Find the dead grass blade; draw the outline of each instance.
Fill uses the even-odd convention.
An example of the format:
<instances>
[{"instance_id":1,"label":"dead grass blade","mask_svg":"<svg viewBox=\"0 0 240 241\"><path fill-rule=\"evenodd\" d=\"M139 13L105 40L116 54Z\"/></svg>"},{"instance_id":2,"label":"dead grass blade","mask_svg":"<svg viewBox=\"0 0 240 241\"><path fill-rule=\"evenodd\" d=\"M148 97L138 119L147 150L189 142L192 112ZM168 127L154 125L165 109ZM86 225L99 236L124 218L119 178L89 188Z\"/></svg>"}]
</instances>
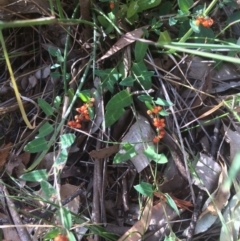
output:
<instances>
[{"instance_id":1,"label":"dead grass blade","mask_svg":"<svg viewBox=\"0 0 240 241\"><path fill-rule=\"evenodd\" d=\"M134 224L120 239L117 240L120 241L136 241L140 239L141 237L146 231L149 225L151 218L152 209L153 201L151 198L149 198L144 209L141 219Z\"/></svg>"},{"instance_id":2,"label":"dead grass blade","mask_svg":"<svg viewBox=\"0 0 240 241\"><path fill-rule=\"evenodd\" d=\"M223 106L223 101L221 102L217 105L208 111L203 114L197 118L191 121L185 125L180 128L184 128L188 126L194 122L207 116L213 113L214 112L222 106Z\"/></svg>"}]
</instances>

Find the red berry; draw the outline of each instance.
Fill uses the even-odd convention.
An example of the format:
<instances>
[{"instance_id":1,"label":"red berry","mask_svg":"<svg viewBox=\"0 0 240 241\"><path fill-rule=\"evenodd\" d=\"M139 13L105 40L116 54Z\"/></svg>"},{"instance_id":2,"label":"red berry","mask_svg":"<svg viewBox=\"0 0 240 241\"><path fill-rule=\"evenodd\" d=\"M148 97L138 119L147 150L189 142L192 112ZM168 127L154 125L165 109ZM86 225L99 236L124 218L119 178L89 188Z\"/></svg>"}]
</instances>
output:
<instances>
[{"instance_id":1,"label":"red berry","mask_svg":"<svg viewBox=\"0 0 240 241\"><path fill-rule=\"evenodd\" d=\"M68 237L66 235L62 235L60 234L54 238L54 241L69 241Z\"/></svg>"}]
</instances>

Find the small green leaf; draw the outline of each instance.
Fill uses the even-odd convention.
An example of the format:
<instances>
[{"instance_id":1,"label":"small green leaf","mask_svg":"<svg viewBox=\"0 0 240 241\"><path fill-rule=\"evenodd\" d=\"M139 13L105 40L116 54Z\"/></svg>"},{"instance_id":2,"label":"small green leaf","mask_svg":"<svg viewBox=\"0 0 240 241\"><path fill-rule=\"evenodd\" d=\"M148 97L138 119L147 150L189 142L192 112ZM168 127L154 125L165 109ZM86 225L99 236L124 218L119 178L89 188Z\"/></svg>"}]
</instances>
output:
<instances>
[{"instance_id":1,"label":"small green leaf","mask_svg":"<svg viewBox=\"0 0 240 241\"><path fill-rule=\"evenodd\" d=\"M76 137L75 134L69 133L65 134L64 134L60 136L60 141L61 147L62 149L70 147L74 142Z\"/></svg>"},{"instance_id":2,"label":"small green leaf","mask_svg":"<svg viewBox=\"0 0 240 241\"><path fill-rule=\"evenodd\" d=\"M60 50L58 49L57 54L56 58L57 56L57 61L61 63L64 62L64 59L62 55Z\"/></svg>"},{"instance_id":3,"label":"small green leaf","mask_svg":"<svg viewBox=\"0 0 240 241\"><path fill-rule=\"evenodd\" d=\"M152 102L145 101L145 104L148 110L153 110L153 105L151 104Z\"/></svg>"},{"instance_id":4,"label":"small green leaf","mask_svg":"<svg viewBox=\"0 0 240 241\"><path fill-rule=\"evenodd\" d=\"M95 73L97 76L101 77L102 82L102 86L103 88L107 86L109 90L109 91L113 93L115 83L117 83L117 82L121 76L122 75L118 72L117 68L114 68L112 69L96 70Z\"/></svg>"},{"instance_id":5,"label":"small green leaf","mask_svg":"<svg viewBox=\"0 0 240 241\"><path fill-rule=\"evenodd\" d=\"M167 43L171 42L171 38L167 30L164 31L160 33L160 38L159 36L158 42L163 43Z\"/></svg>"},{"instance_id":6,"label":"small green leaf","mask_svg":"<svg viewBox=\"0 0 240 241\"><path fill-rule=\"evenodd\" d=\"M169 116L169 113L165 110L161 110L159 113L160 116Z\"/></svg>"},{"instance_id":7,"label":"small green leaf","mask_svg":"<svg viewBox=\"0 0 240 241\"><path fill-rule=\"evenodd\" d=\"M56 166L63 165L65 164L68 158L68 154L67 149L62 149L58 157L55 162L55 164Z\"/></svg>"},{"instance_id":8,"label":"small green leaf","mask_svg":"<svg viewBox=\"0 0 240 241\"><path fill-rule=\"evenodd\" d=\"M90 119L91 120L93 120L95 114L94 109L95 108L92 108L88 107L88 111Z\"/></svg>"},{"instance_id":9,"label":"small green leaf","mask_svg":"<svg viewBox=\"0 0 240 241\"><path fill-rule=\"evenodd\" d=\"M41 108L46 115L47 117L54 114L52 113L54 112L50 104L48 103L43 99L38 98L38 103Z\"/></svg>"},{"instance_id":10,"label":"small green leaf","mask_svg":"<svg viewBox=\"0 0 240 241\"><path fill-rule=\"evenodd\" d=\"M119 153L116 154L114 158L113 163L117 163L116 164L124 162L131 159L132 158L138 154L136 152L134 146L129 143L125 143L122 148L119 152Z\"/></svg>"},{"instance_id":11,"label":"small green leaf","mask_svg":"<svg viewBox=\"0 0 240 241\"><path fill-rule=\"evenodd\" d=\"M168 162L168 161L165 155L164 154L160 154L156 153L153 146L148 146L146 150L144 151L144 155L150 159L154 161L159 164L164 164Z\"/></svg>"},{"instance_id":12,"label":"small green leaf","mask_svg":"<svg viewBox=\"0 0 240 241\"><path fill-rule=\"evenodd\" d=\"M67 230L68 237L69 241L76 241L76 239L73 233Z\"/></svg>"},{"instance_id":13,"label":"small green leaf","mask_svg":"<svg viewBox=\"0 0 240 241\"><path fill-rule=\"evenodd\" d=\"M71 213L67 208L63 207L62 206L64 219L63 222L63 224L65 228L69 230L72 226L72 217Z\"/></svg>"},{"instance_id":14,"label":"small green leaf","mask_svg":"<svg viewBox=\"0 0 240 241\"><path fill-rule=\"evenodd\" d=\"M153 99L154 98L148 95L141 95L137 97L139 98L138 99L143 102L150 102L151 103Z\"/></svg>"},{"instance_id":15,"label":"small green leaf","mask_svg":"<svg viewBox=\"0 0 240 241\"><path fill-rule=\"evenodd\" d=\"M135 48L134 53L136 62L142 61L144 58L148 48L148 44L146 43L142 43L144 42L137 41L135 45Z\"/></svg>"},{"instance_id":16,"label":"small green leaf","mask_svg":"<svg viewBox=\"0 0 240 241\"><path fill-rule=\"evenodd\" d=\"M152 85L152 81L151 77L155 74L154 73L153 71L148 71L146 66L144 62L143 61L139 61L141 62L133 63L132 68L132 72L135 76L132 77L134 77L136 76L138 80L143 87L148 90L149 89L150 89Z\"/></svg>"},{"instance_id":17,"label":"small green leaf","mask_svg":"<svg viewBox=\"0 0 240 241\"><path fill-rule=\"evenodd\" d=\"M153 194L154 193L153 188L151 184L145 182L141 182L140 184L134 186L135 189L141 194L148 197L151 197Z\"/></svg>"},{"instance_id":18,"label":"small green leaf","mask_svg":"<svg viewBox=\"0 0 240 241\"><path fill-rule=\"evenodd\" d=\"M55 228L47 232L44 236L44 240L54 239L60 232L59 228Z\"/></svg>"},{"instance_id":19,"label":"small green leaf","mask_svg":"<svg viewBox=\"0 0 240 241\"><path fill-rule=\"evenodd\" d=\"M127 18L130 18L135 15L138 11L139 5L138 7L138 2L136 1L131 1L127 11Z\"/></svg>"},{"instance_id":20,"label":"small green leaf","mask_svg":"<svg viewBox=\"0 0 240 241\"><path fill-rule=\"evenodd\" d=\"M135 80L130 76L122 80L119 84L123 86L128 86L132 87Z\"/></svg>"},{"instance_id":21,"label":"small green leaf","mask_svg":"<svg viewBox=\"0 0 240 241\"><path fill-rule=\"evenodd\" d=\"M193 0L178 0L178 5L180 9L183 13L187 13L189 12L189 8L194 4Z\"/></svg>"},{"instance_id":22,"label":"small green leaf","mask_svg":"<svg viewBox=\"0 0 240 241\"><path fill-rule=\"evenodd\" d=\"M169 194L165 193L164 195L166 198L166 200L170 207L180 216L180 213L178 209L176 204Z\"/></svg>"},{"instance_id":23,"label":"small green leaf","mask_svg":"<svg viewBox=\"0 0 240 241\"><path fill-rule=\"evenodd\" d=\"M229 24L236 21L236 24L238 22L239 24L240 18L240 11L236 11L230 15L229 16L226 22L226 24Z\"/></svg>"},{"instance_id":24,"label":"small green leaf","mask_svg":"<svg viewBox=\"0 0 240 241\"><path fill-rule=\"evenodd\" d=\"M50 73L50 76L55 79L57 79L63 76L57 71L55 72Z\"/></svg>"},{"instance_id":25,"label":"small green leaf","mask_svg":"<svg viewBox=\"0 0 240 241\"><path fill-rule=\"evenodd\" d=\"M49 69L55 69L60 67L61 65L57 63L54 64L50 66L52 67Z\"/></svg>"},{"instance_id":26,"label":"small green leaf","mask_svg":"<svg viewBox=\"0 0 240 241\"><path fill-rule=\"evenodd\" d=\"M47 181L46 180L42 180L40 184L43 192L46 198L46 200L50 200L51 197L52 199L53 195L55 195L57 193L55 188Z\"/></svg>"},{"instance_id":27,"label":"small green leaf","mask_svg":"<svg viewBox=\"0 0 240 241\"><path fill-rule=\"evenodd\" d=\"M35 170L31 172L26 173L20 176L21 179L32 182L36 182L47 181L47 173L45 169L40 169L42 170Z\"/></svg>"},{"instance_id":28,"label":"small green leaf","mask_svg":"<svg viewBox=\"0 0 240 241\"><path fill-rule=\"evenodd\" d=\"M48 49L49 54L53 56L54 57L58 56L57 55L58 49L50 47Z\"/></svg>"},{"instance_id":29,"label":"small green leaf","mask_svg":"<svg viewBox=\"0 0 240 241\"><path fill-rule=\"evenodd\" d=\"M139 7L138 12L141 12L148 9L156 7L161 3L161 0L138 0L138 3Z\"/></svg>"},{"instance_id":30,"label":"small green leaf","mask_svg":"<svg viewBox=\"0 0 240 241\"><path fill-rule=\"evenodd\" d=\"M80 99L84 102L85 102L85 103L90 101L91 97L91 91L89 90L84 90L80 92L79 95Z\"/></svg>"},{"instance_id":31,"label":"small green leaf","mask_svg":"<svg viewBox=\"0 0 240 241\"><path fill-rule=\"evenodd\" d=\"M106 110L108 111L115 110L119 108L120 109L128 106L132 104L132 98L130 94L127 90L122 90L112 97L106 106Z\"/></svg>"},{"instance_id":32,"label":"small green leaf","mask_svg":"<svg viewBox=\"0 0 240 241\"><path fill-rule=\"evenodd\" d=\"M121 91L114 96L110 100L107 105L106 108L105 120L106 122L106 127L108 127L110 126L118 120L124 113L125 112L124 107L125 107L129 106L132 102L132 98L128 91L124 90L122 91Z\"/></svg>"},{"instance_id":33,"label":"small green leaf","mask_svg":"<svg viewBox=\"0 0 240 241\"><path fill-rule=\"evenodd\" d=\"M47 142L44 138L40 137L41 138L37 138L32 141L31 141L24 147L24 151L32 153L37 153L45 150L49 147L47 147Z\"/></svg>"},{"instance_id":34,"label":"small green leaf","mask_svg":"<svg viewBox=\"0 0 240 241\"><path fill-rule=\"evenodd\" d=\"M59 110L61 103L61 96L56 96L54 100L54 107L58 110Z\"/></svg>"},{"instance_id":35,"label":"small green leaf","mask_svg":"<svg viewBox=\"0 0 240 241\"><path fill-rule=\"evenodd\" d=\"M165 106L171 106L174 104L170 101L167 101L160 98L156 98L158 99L155 101L154 101L156 105Z\"/></svg>"},{"instance_id":36,"label":"small green leaf","mask_svg":"<svg viewBox=\"0 0 240 241\"><path fill-rule=\"evenodd\" d=\"M169 19L169 25L172 26L173 26L178 22L175 18L171 17Z\"/></svg>"},{"instance_id":37,"label":"small green leaf","mask_svg":"<svg viewBox=\"0 0 240 241\"><path fill-rule=\"evenodd\" d=\"M48 122L44 123L39 129L39 135L38 133L37 138L39 138L44 137L53 132L54 129L52 125Z\"/></svg>"},{"instance_id":38,"label":"small green leaf","mask_svg":"<svg viewBox=\"0 0 240 241\"><path fill-rule=\"evenodd\" d=\"M195 42L198 43L202 43L206 44L210 43L214 43L214 37L215 39L214 35L215 35L212 29L210 28L206 28L202 26L198 26L200 27L200 31L199 33L195 33Z\"/></svg>"},{"instance_id":39,"label":"small green leaf","mask_svg":"<svg viewBox=\"0 0 240 241\"><path fill-rule=\"evenodd\" d=\"M200 33L200 29L199 25L197 25L195 24L196 20L190 19L192 20L189 20L190 25L192 29L195 33Z\"/></svg>"}]
</instances>

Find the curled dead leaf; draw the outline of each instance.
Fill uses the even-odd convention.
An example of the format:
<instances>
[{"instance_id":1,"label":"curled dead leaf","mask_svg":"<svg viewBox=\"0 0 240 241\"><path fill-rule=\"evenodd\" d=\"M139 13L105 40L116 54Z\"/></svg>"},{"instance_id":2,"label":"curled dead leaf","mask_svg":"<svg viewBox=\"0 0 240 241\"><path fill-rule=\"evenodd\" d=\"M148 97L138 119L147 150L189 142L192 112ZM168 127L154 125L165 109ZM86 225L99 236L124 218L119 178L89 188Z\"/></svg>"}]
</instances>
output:
<instances>
[{"instance_id":1,"label":"curled dead leaf","mask_svg":"<svg viewBox=\"0 0 240 241\"><path fill-rule=\"evenodd\" d=\"M136 39L141 37L142 36L144 32L143 33L143 28L148 28L148 25L139 28L127 33L120 38L107 52L107 53L100 58L97 62L98 62L113 55L115 53L132 43L136 41Z\"/></svg>"},{"instance_id":2,"label":"curled dead leaf","mask_svg":"<svg viewBox=\"0 0 240 241\"><path fill-rule=\"evenodd\" d=\"M205 208L201 214L199 218L200 219L205 215L208 213L212 214L213 215L217 215L218 211L221 211L225 206L228 201L230 194L230 187L228 188L224 187L223 189L223 184L227 177L228 177L227 172L227 168L225 164L222 164L220 161L220 163L222 167L222 171L219 177L218 186L217 188L212 195L212 198L210 198L206 201Z\"/></svg>"}]
</instances>

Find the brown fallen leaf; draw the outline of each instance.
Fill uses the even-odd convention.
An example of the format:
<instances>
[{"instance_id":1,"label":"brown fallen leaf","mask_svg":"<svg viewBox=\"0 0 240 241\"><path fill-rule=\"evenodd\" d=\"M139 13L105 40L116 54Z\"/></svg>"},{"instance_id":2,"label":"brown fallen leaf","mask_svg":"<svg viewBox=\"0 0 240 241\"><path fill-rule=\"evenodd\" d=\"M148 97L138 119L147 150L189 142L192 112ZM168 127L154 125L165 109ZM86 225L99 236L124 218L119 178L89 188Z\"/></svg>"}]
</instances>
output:
<instances>
[{"instance_id":1,"label":"brown fallen leaf","mask_svg":"<svg viewBox=\"0 0 240 241\"><path fill-rule=\"evenodd\" d=\"M8 154L9 156L10 148L12 145L12 143L7 143L9 144L6 144L3 146L1 151L0 152L0 170L2 169L5 164L7 160Z\"/></svg>"},{"instance_id":2,"label":"brown fallen leaf","mask_svg":"<svg viewBox=\"0 0 240 241\"><path fill-rule=\"evenodd\" d=\"M150 197L147 201L146 205L142 214L141 219L134 224L123 236L118 239L118 241L127 241L125 240L132 241L136 241L140 239L143 234L147 231L151 218L152 212L152 208L153 202L151 198Z\"/></svg>"},{"instance_id":3,"label":"brown fallen leaf","mask_svg":"<svg viewBox=\"0 0 240 241\"><path fill-rule=\"evenodd\" d=\"M119 150L119 145L117 144L115 145L114 145L104 148L97 150L92 150L89 154L92 158L103 159L103 158L107 158L112 155L118 152Z\"/></svg>"},{"instance_id":4,"label":"brown fallen leaf","mask_svg":"<svg viewBox=\"0 0 240 241\"><path fill-rule=\"evenodd\" d=\"M101 57L101 58L97 60L97 63L102 60L111 56L115 53L132 43L136 41L136 39L141 37L143 34L144 33L142 29L145 28L145 29L149 27L149 25L147 25L142 27L141 27L132 31L127 33L120 38L107 52L106 54Z\"/></svg>"},{"instance_id":5,"label":"brown fallen leaf","mask_svg":"<svg viewBox=\"0 0 240 241\"><path fill-rule=\"evenodd\" d=\"M227 202L230 195L230 187L228 188L223 188L223 184L227 177L228 177L227 172L227 168L225 164L222 164L220 161L220 163L222 167L222 171L219 177L218 186L217 188L212 195L213 200L210 198L205 202L208 203L207 207L205 208L199 217L200 220L205 214L210 213L213 215L217 215L219 209L220 212L225 206Z\"/></svg>"}]
</instances>

